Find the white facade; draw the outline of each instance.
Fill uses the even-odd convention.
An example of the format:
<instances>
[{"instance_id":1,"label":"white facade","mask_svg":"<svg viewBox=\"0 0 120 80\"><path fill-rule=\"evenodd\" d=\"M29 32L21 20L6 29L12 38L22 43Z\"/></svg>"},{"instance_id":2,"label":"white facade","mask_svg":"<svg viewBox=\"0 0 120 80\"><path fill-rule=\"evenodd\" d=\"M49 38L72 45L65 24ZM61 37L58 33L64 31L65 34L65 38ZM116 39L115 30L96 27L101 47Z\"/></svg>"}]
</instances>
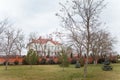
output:
<instances>
[{"instance_id":1,"label":"white facade","mask_svg":"<svg viewBox=\"0 0 120 80\"><path fill-rule=\"evenodd\" d=\"M29 44L27 48L29 49L27 50L32 49L33 49L37 51L40 56L57 56L58 54L62 49L61 48L61 44L57 42L52 40L53 39L42 39L40 40L39 38L38 41L37 39L35 43L34 41L30 43ZM43 41L42 42L42 40L43 40Z\"/></svg>"}]
</instances>

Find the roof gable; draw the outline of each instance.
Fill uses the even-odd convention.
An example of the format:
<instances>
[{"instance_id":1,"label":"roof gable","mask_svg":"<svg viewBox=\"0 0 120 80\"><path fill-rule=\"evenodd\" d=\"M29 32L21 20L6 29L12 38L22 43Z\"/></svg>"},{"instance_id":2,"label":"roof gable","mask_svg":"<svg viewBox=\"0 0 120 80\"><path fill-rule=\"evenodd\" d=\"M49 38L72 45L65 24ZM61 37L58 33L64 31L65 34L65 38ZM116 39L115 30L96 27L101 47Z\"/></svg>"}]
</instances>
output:
<instances>
[{"instance_id":1,"label":"roof gable","mask_svg":"<svg viewBox=\"0 0 120 80\"><path fill-rule=\"evenodd\" d=\"M47 37L47 39L39 37L37 40L33 39L32 42L32 43L36 43L45 44L49 41L55 45L62 45L58 42L56 41L53 41L53 39L48 39Z\"/></svg>"}]
</instances>

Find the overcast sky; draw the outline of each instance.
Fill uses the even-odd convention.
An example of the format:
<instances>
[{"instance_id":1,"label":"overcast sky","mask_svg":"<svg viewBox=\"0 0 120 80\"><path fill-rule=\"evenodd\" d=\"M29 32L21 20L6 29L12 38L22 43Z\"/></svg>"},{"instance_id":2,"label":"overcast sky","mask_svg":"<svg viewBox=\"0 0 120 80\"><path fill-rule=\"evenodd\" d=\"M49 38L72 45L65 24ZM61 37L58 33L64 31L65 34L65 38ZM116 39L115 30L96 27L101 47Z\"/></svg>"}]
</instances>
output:
<instances>
[{"instance_id":1,"label":"overcast sky","mask_svg":"<svg viewBox=\"0 0 120 80\"><path fill-rule=\"evenodd\" d=\"M56 18L55 13L59 10L57 9L61 6L58 5L59 0L49 1L51 0L0 0L0 17L6 18L6 17L10 18L8 19L13 21L11 22L15 25L17 25L15 27L23 29L23 30L25 34L29 34L31 32L37 32L43 34L47 34L49 32L54 31L54 29L56 29L59 25L58 21L59 21L57 17Z\"/></svg>"},{"instance_id":2,"label":"overcast sky","mask_svg":"<svg viewBox=\"0 0 120 80\"><path fill-rule=\"evenodd\" d=\"M55 31L57 27L59 30L59 21L58 17L55 16L55 12L56 13L59 11L60 7L59 2L62 2L66 0L0 0L0 20L4 19L5 18L9 18L10 22L14 24L16 28L19 28L23 30L26 35L27 35L31 32L37 32L42 35L45 35L54 31ZM120 13L120 0L104 0L108 3L107 6L102 13L102 18L103 22L106 22L106 26L108 26L108 30L112 33L113 36L116 36L119 42L117 45L117 46L116 50L120 51L119 47L120 45Z\"/></svg>"}]
</instances>

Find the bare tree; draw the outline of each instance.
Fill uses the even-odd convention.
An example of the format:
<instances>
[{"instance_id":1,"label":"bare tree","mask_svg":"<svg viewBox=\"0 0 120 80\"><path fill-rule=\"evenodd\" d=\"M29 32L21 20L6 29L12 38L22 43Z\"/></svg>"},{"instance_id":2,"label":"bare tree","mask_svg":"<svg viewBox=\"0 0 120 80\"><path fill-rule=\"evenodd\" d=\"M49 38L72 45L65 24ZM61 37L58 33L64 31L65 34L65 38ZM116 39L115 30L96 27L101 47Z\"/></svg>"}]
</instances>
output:
<instances>
[{"instance_id":1,"label":"bare tree","mask_svg":"<svg viewBox=\"0 0 120 80\"><path fill-rule=\"evenodd\" d=\"M4 37L3 34L6 28L7 29L10 25L8 23L8 19L3 19L5 20L0 21L0 44L1 48L0 46L0 52L3 53L2 46L2 42Z\"/></svg>"},{"instance_id":2,"label":"bare tree","mask_svg":"<svg viewBox=\"0 0 120 80\"><path fill-rule=\"evenodd\" d=\"M4 36L2 44L2 49L3 51L6 55L6 65L5 70L7 70L8 63L10 55L14 55L15 52L15 55L18 51L17 47L16 46L17 42L18 44L18 39L20 36L20 31L18 31L20 30L16 31L11 27L7 28L4 32L3 36Z\"/></svg>"},{"instance_id":3,"label":"bare tree","mask_svg":"<svg viewBox=\"0 0 120 80\"><path fill-rule=\"evenodd\" d=\"M38 44L36 41L38 37L37 33L33 32L32 31L29 35L29 42L27 43L31 44L30 43L34 44L35 49L36 53L38 49L37 43ZM28 45L28 47L29 47L29 46ZM29 50L30 50L30 49L29 48Z\"/></svg>"},{"instance_id":4,"label":"bare tree","mask_svg":"<svg viewBox=\"0 0 120 80\"><path fill-rule=\"evenodd\" d=\"M69 34L68 38L69 37L70 38L70 42L72 45L75 51L76 50L78 54L78 57L81 57L84 52L85 54L84 50L85 46L83 42L84 42L85 34L77 34L76 32L72 32L72 34Z\"/></svg>"},{"instance_id":5,"label":"bare tree","mask_svg":"<svg viewBox=\"0 0 120 80\"><path fill-rule=\"evenodd\" d=\"M21 54L21 52L20 47L18 51L18 45L16 44L20 43L18 44L22 44L23 39L21 42L20 39L21 41L21 37L22 35L20 30L18 30L18 31L11 27L12 26L9 22L8 19L4 19L4 20L0 22L0 52L3 56L4 54L6 58L6 65L5 69L7 70L7 69L9 58L10 55L14 55L17 54L17 53L19 50Z\"/></svg>"},{"instance_id":6,"label":"bare tree","mask_svg":"<svg viewBox=\"0 0 120 80\"><path fill-rule=\"evenodd\" d=\"M18 37L16 40L15 44L20 56L21 56L21 51L22 53L23 48L25 48L24 38L25 38L24 34L23 34L22 30L19 30L17 31Z\"/></svg>"},{"instance_id":7,"label":"bare tree","mask_svg":"<svg viewBox=\"0 0 120 80\"><path fill-rule=\"evenodd\" d=\"M64 15L60 14L61 15L57 14L57 16L59 16L62 20L64 28L68 30L70 32L76 32L78 34L84 33L85 34L85 38L83 42L84 44L84 46L86 50L86 60L84 68L84 78L86 78L87 74L87 73L88 57L90 53L90 44L91 32L94 27L98 27L100 24L99 17L100 13L104 7L104 0L72 0L71 2L67 1L68 2L64 5L60 3L60 4L62 7L62 9L60 10L63 14Z\"/></svg>"},{"instance_id":8,"label":"bare tree","mask_svg":"<svg viewBox=\"0 0 120 80\"><path fill-rule=\"evenodd\" d=\"M38 33L36 32L31 32L29 35L29 41L30 43L33 39L37 39L38 37Z\"/></svg>"},{"instance_id":9,"label":"bare tree","mask_svg":"<svg viewBox=\"0 0 120 80\"><path fill-rule=\"evenodd\" d=\"M90 42L91 43L90 46L91 49L90 49L92 53L95 64L97 64L98 55L99 56L101 56L109 54L112 52L114 52L113 48L115 43L116 43L116 42L115 38L112 37L108 31L102 30L97 29L97 30L92 32L91 34L92 34Z\"/></svg>"}]
</instances>

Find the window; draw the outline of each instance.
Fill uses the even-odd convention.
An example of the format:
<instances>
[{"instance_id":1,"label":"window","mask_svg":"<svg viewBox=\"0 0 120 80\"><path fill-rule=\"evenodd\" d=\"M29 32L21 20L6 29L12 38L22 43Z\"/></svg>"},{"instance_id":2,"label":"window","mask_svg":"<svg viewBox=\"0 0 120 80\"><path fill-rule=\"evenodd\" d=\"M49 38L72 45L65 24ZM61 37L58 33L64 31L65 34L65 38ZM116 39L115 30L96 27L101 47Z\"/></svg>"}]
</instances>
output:
<instances>
[{"instance_id":1,"label":"window","mask_svg":"<svg viewBox=\"0 0 120 80\"><path fill-rule=\"evenodd\" d=\"M44 45L44 49L46 49L46 45Z\"/></svg>"}]
</instances>

